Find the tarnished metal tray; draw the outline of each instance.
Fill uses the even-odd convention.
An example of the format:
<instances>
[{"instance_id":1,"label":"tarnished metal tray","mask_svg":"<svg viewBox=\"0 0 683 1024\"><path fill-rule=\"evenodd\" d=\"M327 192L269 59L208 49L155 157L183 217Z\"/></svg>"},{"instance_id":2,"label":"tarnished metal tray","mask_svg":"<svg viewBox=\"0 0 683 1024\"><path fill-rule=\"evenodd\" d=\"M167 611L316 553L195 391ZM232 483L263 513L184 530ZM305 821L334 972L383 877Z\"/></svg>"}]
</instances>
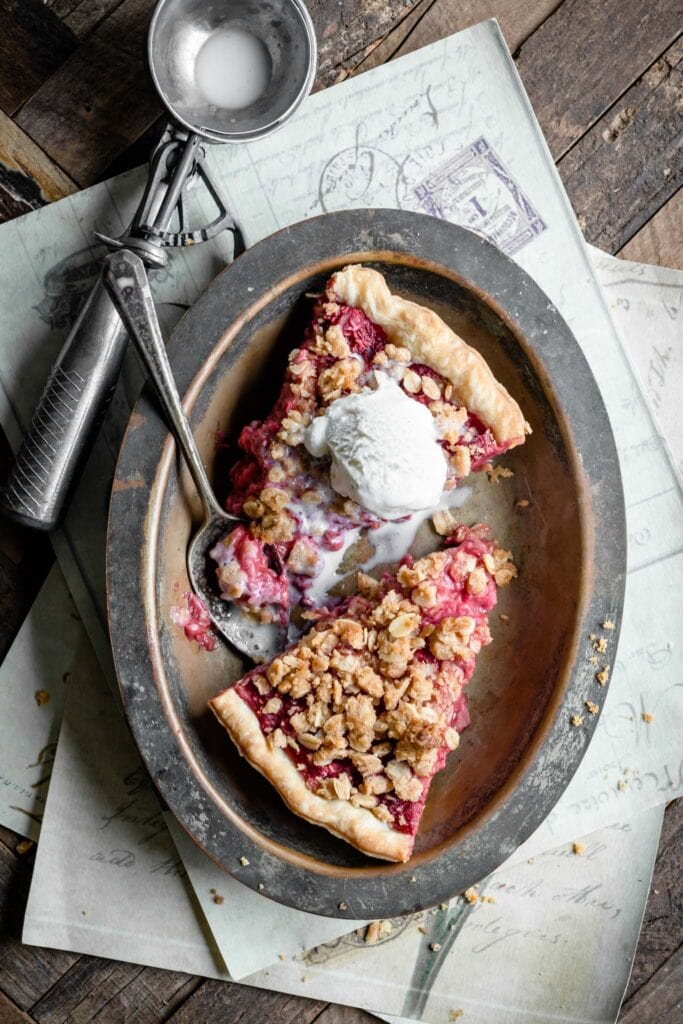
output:
<instances>
[{"instance_id":1,"label":"tarnished metal tray","mask_svg":"<svg viewBox=\"0 0 683 1024\"><path fill-rule=\"evenodd\" d=\"M252 888L293 907L322 915L373 918L403 914L445 900L497 867L543 821L571 779L587 747L598 716L587 715L581 728L569 722L596 693L588 634L608 616L619 625L625 577L625 528L622 491L615 445L601 396L575 338L548 298L518 266L480 236L445 222L406 212L355 210L308 220L263 240L219 276L176 328L169 346L171 361L200 450L220 490L227 473L215 441L219 430L233 439L247 419L267 411L281 383L287 352L299 343L310 305L304 293L320 289L333 270L355 260L381 268L393 290L433 308L483 353L496 374L519 401L534 430L529 440L505 459L515 476L495 484L479 473L461 519L490 522L500 543L512 549L521 576L502 592L491 622L495 642L482 654L469 689L472 723L432 787L412 860L404 866L370 860L340 840L291 814L271 787L238 754L205 705L209 697L243 674L245 663L225 646L210 654L192 647L170 618L170 609L188 587L184 555L198 509L186 472L180 473L174 446L151 398L145 393L134 410L122 447L111 499L108 544L108 581L111 634L123 702L140 752L161 795L187 832L215 861Z\"/></svg>"}]
</instances>

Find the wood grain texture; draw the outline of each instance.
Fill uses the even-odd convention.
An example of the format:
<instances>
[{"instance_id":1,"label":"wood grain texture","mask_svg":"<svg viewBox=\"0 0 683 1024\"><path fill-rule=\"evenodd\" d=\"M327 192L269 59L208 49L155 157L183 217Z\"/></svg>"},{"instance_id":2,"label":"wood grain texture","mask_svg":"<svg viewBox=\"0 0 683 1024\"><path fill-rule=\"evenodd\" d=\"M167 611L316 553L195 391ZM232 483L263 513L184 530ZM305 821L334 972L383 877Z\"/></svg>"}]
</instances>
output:
<instances>
[{"instance_id":1,"label":"wood grain texture","mask_svg":"<svg viewBox=\"0 0 683 1024\"><path fill-rule=\"evenodd\" d=\"M30 880L30 867L7 850L4 844L0 844L0 991L22 1010L26 1010L51 988L78 958L75 954L36 948L22 945L20 939L24 912Z\"/></svg>"},{"instance_id":2,"label":"wood grain texture","mask_svg":"<svg viewBox=\"0 0 683 1024\"><path fill-rule=\"evenodd\" d=\"M625 259L683 270L683 188L679 190L621 249L618 254Z\"/></svg>"},{"instance_id":3,"label":"wood grain texture","mask_svg":"<svg viewBox=\"0 0 683 1024\"><path fill-rule=\"evenodd\" d=\"M369 44L389 32L399 19L403 17L415 6L416 0L364 0L357 2L350 0L309 0L307 6L315 26L318 45L318 67L314 89L318 90L339 81L341 68L356 54L364 53Z\"/></svg>"},{"instance_id":4,"label":"wood grain texture","mask_svg":"<svg viewBox=\"0 0 683 1024\"><path fill-rule=\"evenodd\" d=\"M517 66L554 158L559 159L641 74L643 70L670 46L680 32L683 15L681 0L654 0L648 3L625 3L621 0L565 0L523 46L517 60Z\"/></svg>"},{"instance_id":5,"label":"wood grain texture","mask_svg":"<svg viewBox=\"0 0 683 1024\"><path fill-rule=\"evenodd\" d=\"M375 1024L381 1019L374 1015L359 1009L332 1004L329 1004L315 1020L315 1024Z\"/></svg>"},{"instance_id":6,"label":"wood grain texture","mask_svg":"<svg viewBox=\"0 0 683 1024\"><path fill-rule=\"evenodd\" d=\"M681 62L683 51L683 36L648 69L645 73L583 137L559 163L560 173L582 228L590 242L610 252L617 252L678 189L683 178L680 102L683 86Z\"/></svg>"},{"instance_id":7,"label":"wood grain texture","mask_svg":"<svg viewBox=\"0 0 683 1024\"><path fill-rule=\"evenodd\" d=\"M83 956L64 975L31 1009L31 1017L40 1024L65 1024L77 1021L82 1024L93 1021L99 1024L119 1024L122 1020L129 1024L150 1024L164 1020L174 1012L202 982L185 974Z\"/></svg>"},{"instance_id":8,"label":"wood grain texture","mask_svg":"<svg viewBox=\"0 0 683 1024\"><path fill-rule=\"evenodd\" d=\"M123 0L77 0L64 18L64 22L77 38L84 39L95 29L114 11L122 4Z\"/></svg>"},{"instance_id":9,"label":"wood grain texture","mask_svg":"<svg viewBox=\"0 0 683 1024\"><path fill-rule=\"evenodd\" d=\"M39 0L3 0L0 4L0 109L10 114L14 114L23 101L35 91L63 62L77 45L77 40L68 27L48 8Z\"/></svg>"},{"instance_id":10,"label":"wood grain texture","mask_svg":"<svg viewBox=\"0 0 683 1024\"><path fill-rule=\"evenodd\" d=\"M4 221L23 214L76 191L78 187L6 114L0 111L0 220Z\"/></svg>"},{"instance_id":11,"label":"wood grain texture","mask_svg":"<svg viewBox=\"0 0 683 1024\"><path fill-rule=\"evenodd\" d=\"M35 92L17 115L17 124L62 168L82 187L93 183L120 153L136 140L159 115L162 108L146 69L144 49L145 35L154 0L126 0L71 55L54 74Z\"/></svg>"},{"instance_id":12,"label":"wood grain texture","mask_svg":"<svg viewBox=\"0 0 683 1024\"><path fill-rule=\"evenodd\" d=\"M272 1021L278 1024L313 1024L327 1004L314 1000L309 1000L251 988L232 983L209 980L204 982L176 1012L166 1020L171 1024L235 1024L264 1024Z\"/></svg>"},{"instance_id":13,"label":"wood grain texture","mask_svg":"<svg viewBox=\"0 0 683 1024\"><path fill-rule=\"evenodd\" d=\"M633 996L655 973L660 965L668 959L683 942L683 860L681 856L683 849L683 800L671 803L665 813L658 856L655 867L639 943L639 955L635 963L627 991L627 998Z\"/></svg>"},{"instance_id":14,"label":"wood grain texture","mask_svg":"<svg viewBox=\"0 0 683 1024\"><path fill-rule=\"evenodd\" d=\"M632 1000L625 1006L619 1018L619 1024L679 1024L683 1018L683 945L661 966L648 985Z\"/></svg>"},{"instance_id":15,"label":"wood grain texture","mask_svg":"<svg viewBox=\"0 0 683 1024\"><path fill-rule=\"evenodd\" d=\"M536 30L558 5L558 0L530 0L524 4L516 0L422 0L396 28L372 48L370 53L353 67L353 73L366 71L393 58L409 53L462 29L490 18L497 18L509 49L513 52Z\"/></svg>"},{"instance_id":16,"label":"wood grain texture","mask_svg":"<svg viewBox=\"0 0 683 1024\"><path fill-rule=\"evenodd\" d=\"M0 992L0 1024L31 1024L31 1019L12 1002Z\"/></svg>"}]
</instances>

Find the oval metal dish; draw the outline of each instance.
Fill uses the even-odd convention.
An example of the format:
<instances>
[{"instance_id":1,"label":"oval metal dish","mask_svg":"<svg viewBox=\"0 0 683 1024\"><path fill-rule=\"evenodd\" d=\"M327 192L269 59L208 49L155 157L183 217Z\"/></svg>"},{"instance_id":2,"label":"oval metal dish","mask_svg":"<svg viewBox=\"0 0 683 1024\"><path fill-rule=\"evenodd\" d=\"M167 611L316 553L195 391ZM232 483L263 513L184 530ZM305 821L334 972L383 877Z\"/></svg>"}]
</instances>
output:
<instances>
[{"instance_id":1,"label":"oval metal dish","mask_svg":"<svg viewBox=\"0 0 683 1024\"><path fill-rule=\"evenodd\" d=\"M216 862L251 887L280 902L312 913L361 919L394 916L437 904L486 876L540 825L567 786L585 751L598 717L589 715L580 729L569 721L596 692L588 633L608 616L619 625L625 577L625 519L616 449L600 393L576 341L554 306L524 271L489 243L465 229L420 215L386 210L354 210L304 221L263 240L218 276L177 327L169 345L170 359L201 452L215 481L225 480L224 449L216 446L217 429L233 439L247 419L267 411L281 383L287 352L298 344L311 306L304 293L320 290L333 270L355 260L381 268L393 289L435 309L482 351L496 374L519 401L535 432L504 461L516 475L497 484L478 473L462 520L490 522L500 543L512 549L521 574L502 594L490 621L495 642L482 654L469 690L472 722L443 772L435 779L412 860L405 866L376 862L289 812L273 789L239 755L206 707L207 699L241 675L246 666L224 646L211 655L192 646L169 618L188 586L184 557L197 503L164 424L146 392L135 407L122 447L111 499L108 541L108 582L111 637L125 709L140 752L161 795L187 832Z\"/></svg>"}]
</instances>

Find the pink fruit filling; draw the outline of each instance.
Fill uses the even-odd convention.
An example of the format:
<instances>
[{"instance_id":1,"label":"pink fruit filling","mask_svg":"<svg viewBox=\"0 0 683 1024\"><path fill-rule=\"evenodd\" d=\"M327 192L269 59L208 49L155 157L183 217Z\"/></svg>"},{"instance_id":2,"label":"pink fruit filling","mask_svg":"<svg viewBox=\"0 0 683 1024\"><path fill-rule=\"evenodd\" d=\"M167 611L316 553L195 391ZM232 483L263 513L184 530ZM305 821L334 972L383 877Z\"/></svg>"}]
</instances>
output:
<instances>
[{"instance_id":1,"label":"pink fruit filling","mask_svg":"<svg viewBox=\"0 0 683 1024\"><path fill-rule=\"evenodd\" d=\"M447 724L460 733L470 722L465 688L473 673L477 654L491 639L486 618L497 601L496 584L493 574L484 568L494 548L485 529L459 527L448 542L452 545L444 551L439 574L430 581L436 590L429 608L420 609L421 627L427 634L445 620L451 622L472 620L467 644L459 646L457 656L440 660L426 644L414 654L415 661L433 667L430 677L435 680L432 704L444 717ZM314 760L314 751L298 742L293 720L301 719L316 699L314 690L295 698L268 683L269 667L257 666L235 685L235 691L256 715L262 732L268 737L279 730L287 740L281 748L300 773L309 789L316 793L325 780L345 775L356 790L363 785L363 775L350 757L334 758L324 763ZM378 796L379 803L390 813L393 829L413 836L417 830L433 776L444 766L450 748L442 738L432 770L419 779L423 792L414 800L404 800L391 791ZM367 619L377 601L391 591L408 593L399 581L406 574L385 574L374 602L359 594L348 598L331 612L321 613L318 624L328 627L338 619ZM343 665L346 655L354 656L358 648L342 641L336 647L337 664ZM393 747L381 754L382 769L397 756ZM409 557L402 564L408 572L417 564ZM480 571L476 589L471 581L474 569ZM289 649L294 654L300 645L296 644ZM390 688L396 680L388 678Z\"/></svg>"}]
</instances>

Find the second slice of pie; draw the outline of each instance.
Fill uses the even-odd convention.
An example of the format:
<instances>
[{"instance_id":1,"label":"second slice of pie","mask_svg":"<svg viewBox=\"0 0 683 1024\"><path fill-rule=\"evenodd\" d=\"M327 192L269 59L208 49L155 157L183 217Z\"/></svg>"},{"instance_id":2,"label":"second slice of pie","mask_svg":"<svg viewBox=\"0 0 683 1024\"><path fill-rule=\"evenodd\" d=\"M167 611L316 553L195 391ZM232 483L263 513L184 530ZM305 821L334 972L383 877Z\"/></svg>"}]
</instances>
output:
<instances>
[{"instance_id":1,"label":"second slice of pie","mask_svg":"<svg viewBox=\"0 0 683 1024\"><path fill-rule=\"evenodd\" d=\"M211 699L211 708L245 758L269 780L292 811L344 839L368 855L396 862L410 858L432 779L443 766L469 719L464 688L473 674L477 654L492 641L486 617L496 602L496 590L517 575L509 554L490 540L487 527L457 528L446 549L405 565L379 582L361 574L358 594L322 616L302 639L265 666L257 666L233 687Z\"/></svg>"}]
</instances>

